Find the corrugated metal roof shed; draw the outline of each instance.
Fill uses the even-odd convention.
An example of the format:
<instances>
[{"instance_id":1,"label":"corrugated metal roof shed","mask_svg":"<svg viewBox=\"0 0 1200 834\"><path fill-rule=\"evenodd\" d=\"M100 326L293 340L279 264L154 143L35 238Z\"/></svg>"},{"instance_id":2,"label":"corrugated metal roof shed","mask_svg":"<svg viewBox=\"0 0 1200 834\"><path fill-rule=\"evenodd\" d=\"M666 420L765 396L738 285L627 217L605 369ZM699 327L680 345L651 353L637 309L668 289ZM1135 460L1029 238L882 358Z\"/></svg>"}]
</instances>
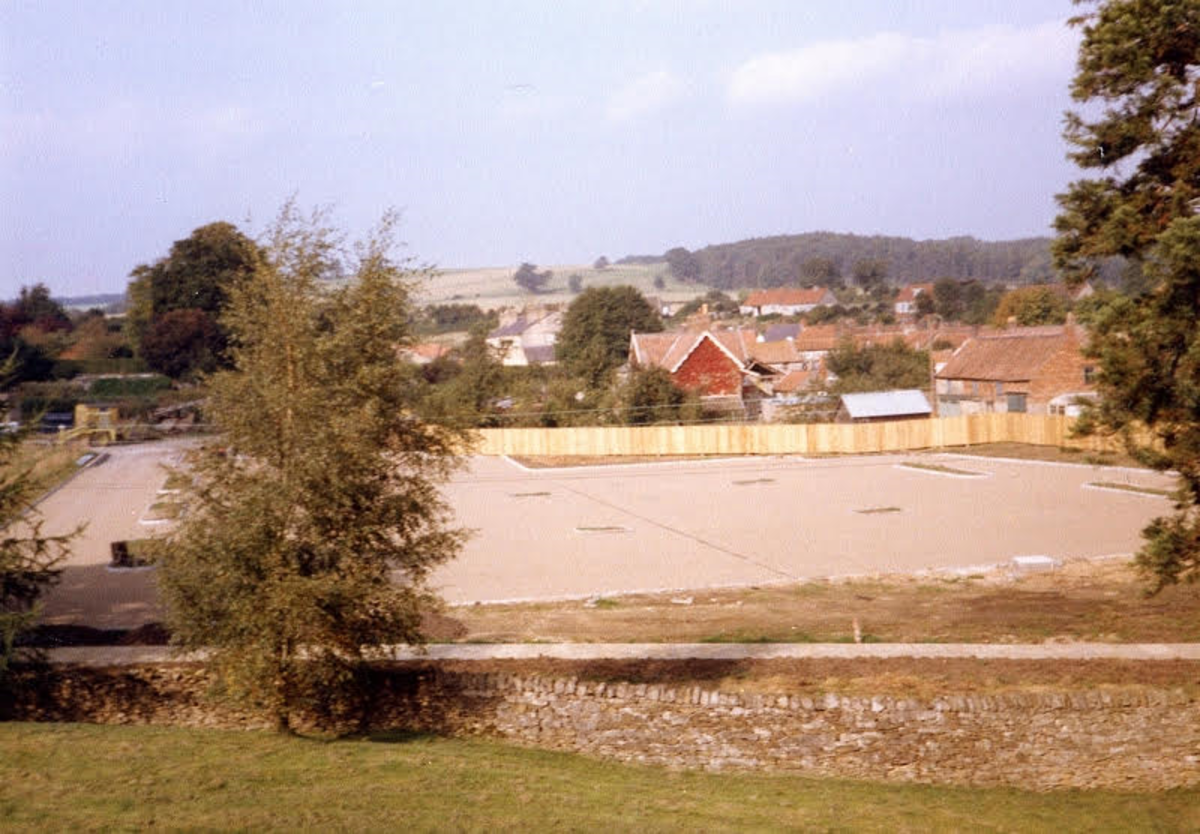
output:
<instances>
[{"instance_id":1,"label":"corrugated metal roof shed","mask_svg":"<svg viewBox=\"0 0 1200 834\"><path fill-rule=\"evenodd\" d=\"M910 416L917 415L928 415L932 413L932 409L923 392L916 389L907 389L893 391L846 394L841 397L847 412L852 419Z\"/></svg>"}]
</instances>

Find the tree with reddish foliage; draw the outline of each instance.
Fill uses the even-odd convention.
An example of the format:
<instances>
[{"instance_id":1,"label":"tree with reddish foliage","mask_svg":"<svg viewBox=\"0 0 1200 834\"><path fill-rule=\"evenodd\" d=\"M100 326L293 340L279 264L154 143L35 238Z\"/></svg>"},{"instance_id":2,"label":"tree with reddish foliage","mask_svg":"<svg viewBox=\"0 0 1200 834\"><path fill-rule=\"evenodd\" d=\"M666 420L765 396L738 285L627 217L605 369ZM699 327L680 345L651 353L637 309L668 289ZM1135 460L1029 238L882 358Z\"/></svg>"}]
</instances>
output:
<instances>
[{"instance_id":1,"label":"tree with reddish foliage","mask_svg":"<svg viewBox=\"0 0 1200 834\"><path fill-rule=\"evenodd\" d=\"M226 339L210 315L200 309L182 309L170 311L154 319L142 340L141 347L142 356L150 368L173 378L212 372L217 369L226 346Z\"/></svg>"}]
</instances>

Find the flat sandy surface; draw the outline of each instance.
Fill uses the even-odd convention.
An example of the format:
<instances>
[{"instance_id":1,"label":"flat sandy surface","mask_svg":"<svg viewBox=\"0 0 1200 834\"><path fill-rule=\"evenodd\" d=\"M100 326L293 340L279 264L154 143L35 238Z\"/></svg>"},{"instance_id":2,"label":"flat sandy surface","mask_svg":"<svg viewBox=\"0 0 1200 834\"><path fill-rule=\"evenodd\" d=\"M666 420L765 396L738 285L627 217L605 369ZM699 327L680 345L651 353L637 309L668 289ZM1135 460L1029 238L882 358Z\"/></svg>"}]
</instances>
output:
<instances>
[{"instance_id":1,"label":"flat sandy surface","mask_svg":"<svg viewBox=\"0 0 1200 834\"><path fill-rule=\"evenodd\" d=\"M1022 554L1065 558L1134 553L1140 544L1139 531L1154 516L1171 510L1167 499L1084 487L1091 481L1123 481L1157 487L1170 486L1168 478L1150 472L946 456L874 456L831 459L767 458L526 471L501 458L476 458L447 490L462 525L479 530L460 558L434 576L448 602L489 601L794 581L806 578L993 564ZM982 477L966 478L898 466L916 460L980 473ZM861 514L860 509L896 508L900 511Z\"/></svg>"},{"instance_id":2,"label":"flat sandy surface","mask_svg":"<svg viewBox=\"0 0 1200 834\"><path fill-rule=\"evenodd\" d=\"M477 531L458 559L434 572L433 583L450 603L574 597L643 591L788 582L807 578L994 564L1018 555L1042 554L1063 558L1132 553L1140 544L1139 531L1152 517L1171 510L1166 498L1086 488L1088 481L1122 481L1153 487L1170 486L1168 479L1154 473L946 456L919 459L980 473L982 477L966 478L900 467L912 455L829 459L766 458L526 471L501 458L475 458L445 489L461 525ZM45 600L45 620L108 627L134 626L160 617L154 602L152 571L114 572L107 568L111 540L149 536L158 528L139 523L166 477L159 465L177 460L183 446L167 443L113 449L109 461L83 473L41 505L49 530L62 530L81 520L90 521L61 583ZM898 511L864 514L857 510L897 507Z\"/></svg>"}]
</instances>

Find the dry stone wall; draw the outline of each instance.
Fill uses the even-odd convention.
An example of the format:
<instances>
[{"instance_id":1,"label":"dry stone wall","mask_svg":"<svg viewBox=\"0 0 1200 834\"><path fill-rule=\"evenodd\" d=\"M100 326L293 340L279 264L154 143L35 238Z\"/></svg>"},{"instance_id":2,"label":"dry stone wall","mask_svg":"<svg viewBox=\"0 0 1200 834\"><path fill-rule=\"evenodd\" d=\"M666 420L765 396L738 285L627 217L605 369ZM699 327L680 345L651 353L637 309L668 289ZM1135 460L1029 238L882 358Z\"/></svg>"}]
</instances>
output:
<instances>
[{"instance_id":1,"label":"dry stone wall","mask_svg":"<svg viewBox=\"0 0 1200 834\"><path fill-rule=\"evenodd\" d=\"M492 672L447 672L433 664L382 669L372 693L371 727L499 737L528 745L572 751L625 761L714 770L753 769L860 778L984 785L1012 785L1031 789L1088 788L1160 789L1200 783L1200 702L1184 691L1131 687L914 698L848 696L837 694L738 694L692 685L633 684ZM15 702L8 716L26 720L78 720L111 723L153 723L201 726L259 726L252 717L213 706L203 695L208 681L199 667L160 664L116 669L57 668L39 691Z\"/></svg>"}]
</instances>

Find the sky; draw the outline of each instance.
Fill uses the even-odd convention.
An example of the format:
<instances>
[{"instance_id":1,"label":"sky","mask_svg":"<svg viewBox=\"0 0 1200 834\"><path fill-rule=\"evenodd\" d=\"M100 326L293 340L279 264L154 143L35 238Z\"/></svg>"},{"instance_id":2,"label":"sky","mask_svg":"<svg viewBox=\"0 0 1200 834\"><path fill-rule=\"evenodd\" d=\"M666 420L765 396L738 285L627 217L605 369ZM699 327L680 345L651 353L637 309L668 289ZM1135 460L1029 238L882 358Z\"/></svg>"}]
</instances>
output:
<instances>
[{"instance_id":1,"label":"sky","mask_svg":"<svg viewBox=\"0 0 1200 834\"><path fill-rule=\"evenodd\" d=\"M520 264L569 264L770 235L820 230L933 238L967 235L993 240L1049 234L1057 194L1076 176L1060 133L1078 41L1069 0L815 0L455 2L243 2L2 0L0 10L0 297L41 280L57 295L122 291L131 268L166 255L171 244L205 223L226 219L256 237L290 196L303 206L331 206L338 226L360 235L391 207L402 211L401 235L411 258L447 269Z\"/></svg>"}]
</instances>

